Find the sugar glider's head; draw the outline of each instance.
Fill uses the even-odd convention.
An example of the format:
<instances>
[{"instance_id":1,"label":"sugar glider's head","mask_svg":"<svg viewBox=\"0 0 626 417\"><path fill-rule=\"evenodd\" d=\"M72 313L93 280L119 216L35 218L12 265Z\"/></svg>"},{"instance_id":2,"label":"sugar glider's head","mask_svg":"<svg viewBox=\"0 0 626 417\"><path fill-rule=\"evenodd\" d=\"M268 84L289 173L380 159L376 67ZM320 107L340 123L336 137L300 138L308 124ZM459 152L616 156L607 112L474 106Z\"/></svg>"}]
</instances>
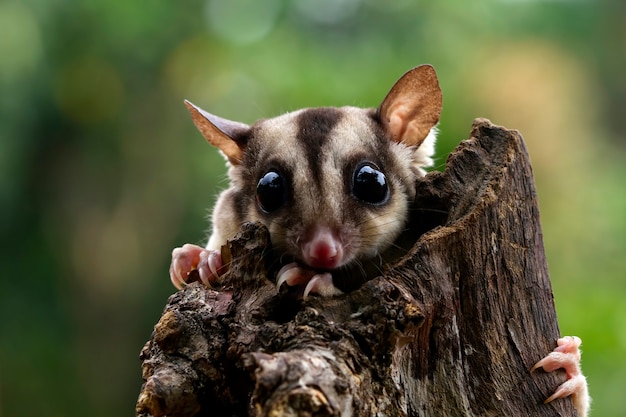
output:
<instances>
[{"instance_id":1,"label":"sugar glider's head","mask_svg":"<svg viewBox=\"0 0 626 417\"><path fill-rule=\"evenodd\" d=\"M434 68L425 65L410 70L395 84L377 109L364 109L353 107L304 109L260 121L251 126L219 118L187 102L195 123L208 141L220 149L231 165L232 220L237 222L258 221L268 227L274 249L313 269L335 270L376 257L388 248L405 228L410 204L415 195L415 179L424 174L423 167L431 164L435 138L434 128L440 117L442 97Z\"/></svg>"}]
</instances>

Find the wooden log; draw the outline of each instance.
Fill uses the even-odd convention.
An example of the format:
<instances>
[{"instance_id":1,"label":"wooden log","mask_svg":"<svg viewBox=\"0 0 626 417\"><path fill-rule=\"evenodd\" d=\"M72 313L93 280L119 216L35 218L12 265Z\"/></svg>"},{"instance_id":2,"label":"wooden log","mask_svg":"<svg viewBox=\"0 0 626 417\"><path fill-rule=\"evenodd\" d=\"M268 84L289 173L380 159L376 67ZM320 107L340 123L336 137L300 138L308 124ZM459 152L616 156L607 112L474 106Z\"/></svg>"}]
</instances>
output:
<instances>
[{"instance_id":1,"label":"wooden log","mask_svg":"<svg viewBox=\"0 0 626 417\"><path fill-rule=\"evenodd\" d=\"M529 372L531 366L554 348L559 334L542 239L537 200L528 154L520 134L476 119L469 139L461 143L448 159L444 173L432 172L419 182L413 221L422 232L406 255L383 274L346 295L329 298L312 296L300 301L275 288L267 229L256 225L246 224L222 256L233 261L219 288L207 289L195 283L172 296L142 353L144 383L136 407L137 416L487 416L575 416L570 399L556 401L546 405L542 403L565 378L564 372Z\"/></svg>"}]
</instances>

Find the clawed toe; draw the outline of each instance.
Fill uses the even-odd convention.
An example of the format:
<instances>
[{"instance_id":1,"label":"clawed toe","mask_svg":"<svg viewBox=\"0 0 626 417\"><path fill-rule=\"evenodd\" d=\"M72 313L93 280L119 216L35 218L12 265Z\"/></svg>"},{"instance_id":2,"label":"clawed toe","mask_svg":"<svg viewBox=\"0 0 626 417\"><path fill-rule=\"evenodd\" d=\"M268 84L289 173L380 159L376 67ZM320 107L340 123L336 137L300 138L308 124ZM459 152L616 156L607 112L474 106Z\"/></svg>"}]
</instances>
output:
<instances>
[{"instance_id":1,"label":"clawed toe","mask_svg":"<svg viewBox=\"0 0 626 417\"><path fill-rule=\"evenodd\" d=\"M178 289L182 289L186 282L189 272L195 269L198 262L199 255L203 249L197 246L187 244L182 247L176 248L172 251L172 260L169 271L172 284Z\"/></svg>"},{"instance_id":2,"label":"clawed toe","mask_svg":"<svg viewBox=\"0 0 626 417\"><path fill-rule=\"evenodd\" d=\"M531 371L542 368L547 372L551 372L557 369L565 369L569 379L570 378L580 373L580 352L579 347L582 342L578 337L568 336L558 339L557 343L558 347L534 365Z\"/></svg>"},{"instance_id":3,"label":"clawed toe","mask_svg":"<svg viewBox=\"0 0 626 417\"><path fill-rule=\"evenodd\" d=\"M196 268L197 268L201 281L206 287L211 287L220 276L223 266L221 256L217 251L205 250L200 255L200 259Z\"/></svg>"},{"instance_id":4,"label":"clawed toe","mask_svg":"<svg viewBox=\"0 0 626 417\"><path fill-rule=\"evenodd\" d=\"M578 347L582 344L581 339L575 336L566 336L557 341L557 348L535 364L532 368L531 372L539 368L543 368L547 372L551 372L558 369L564 369L566 372L567 380L557 388L553 394L543 402L548 403L556 399L571 396L579 416L583 417L587 416L590 402L586 380L580 369L580 365L581 353Z\"/></svg>"},{"instance_id":5,"label":"clawed toe","mask_svg":"<svg viewBox=\"0 0 626 417\"><path fill-rule=\"evenodd\" d=\"M544 403L548 403L556 399L571 396L583 391L586 391L586 381L584 375L578 375L570 379L569 379L559 386L552 395L545 400Z\"/></svg>"},{"instance_id":6,"label":"clawed toe","mask_svg":"<svg viewBox=\"0 0 626 417\"><path fill-rule=\"evenodd\" d=\"M296 286L304 286L303 298L305 298L310 294L318 294L322 296L331 296L343 293L333 285L331 274L327 272L323 273L318 273L312 270L300 266L296 263L291 263L282 267L277 274L277 288L280 289L284 283L291 287Z\"/></svg>"},{"instance_id":7,"label":"clawed toe","mask_svg":"<svg viewBox=\"0 0 626 417\"><path fill-rule=\"evenodd\" d=\"M342 292L333 285L332 276L330 273L323 273L314 275L307 284L304 291L303 297L307 297L310 293L317 294L324 296L330 296L342 294Z\"/></svg>"},{"instance_id":8,"label":"clawed toe","mask_svg":"<svg viewBox=\"0 0 626 417\"><path fill-rule=\"evenodd\" d=\"M277 276L277 288L280 289L284 283L290 286L306 285L315 274L313 271L302 268L296 263L290 263L284 266L278 271Z\"/></svg>"},{"instance_id":9,"label":"clawed toe","mask_svg":"<svg viewBox=\"0 0 626 417\"><path fill-rule=\"evenodd\" d=\"M201 282L208 287L218 279L223 269L221 254L217 251L205 249L196 245L186 244L179 248L175 248L172 253L172 260L169 271L171 281L176 288L181 289L189 282L189 274L193 271L197 271Z\"/></svg>"}]
</instances>

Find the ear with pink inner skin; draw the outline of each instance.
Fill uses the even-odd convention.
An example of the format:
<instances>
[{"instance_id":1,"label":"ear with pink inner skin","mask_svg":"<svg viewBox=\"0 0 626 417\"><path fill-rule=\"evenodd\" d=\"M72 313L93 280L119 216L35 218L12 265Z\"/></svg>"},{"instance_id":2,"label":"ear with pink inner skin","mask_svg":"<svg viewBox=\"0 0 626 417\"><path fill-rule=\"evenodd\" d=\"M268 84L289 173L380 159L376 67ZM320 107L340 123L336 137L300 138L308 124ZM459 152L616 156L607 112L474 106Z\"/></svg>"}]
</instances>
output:
<instances>
[{"instance_id":1,"label":"ear with pink inner skin","mask_svg":"<svg viewBox=\"0 0 626 417\"><path fill-rule=\"evenodd\" d=\"M184 101L192 116L193 121L196 126L209 143L221 150L231 164L236 165L241 163L245 146L245 135L249 130L249 126L243 123L227 120L214 115L205 111L199 107L186 100Z\"/></svg>"},{"instance_id":2,"label":"ear with pink inner skin","mask_svg":"<svg viewBox=\"0 0 626 417\"><path fill-rule=\"evenodd\" d=\"M405 73L395 84L387 95L378 109L378 114L391 136L392 140L410 146L419 146L424 140L432 128L438 123L442 106L442 93L439 86L436 73L433 67L429 65L421 65Z\"/></svg>"}]
</instances>

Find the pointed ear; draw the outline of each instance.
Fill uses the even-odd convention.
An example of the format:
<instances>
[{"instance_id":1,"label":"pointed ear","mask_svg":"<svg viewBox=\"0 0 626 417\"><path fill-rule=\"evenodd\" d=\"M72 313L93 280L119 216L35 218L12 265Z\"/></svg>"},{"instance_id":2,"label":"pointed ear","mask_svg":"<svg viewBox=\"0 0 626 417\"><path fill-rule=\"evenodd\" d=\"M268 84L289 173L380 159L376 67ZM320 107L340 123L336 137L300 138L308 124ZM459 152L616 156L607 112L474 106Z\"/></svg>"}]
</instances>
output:
<instances>
[{"instance_id":1,"label":"pointed ear","mask_svg":"<svg viewBox=\"0 0 626 417\"><path fill-rule=\"evenodd\" d=\"M231 164L236 165L241 163L249 129L249 126L243 123L227 120L211 114L203 110L199 107L186 100L184 101L192 116L193 122L208 142L220 149Z\"/></svg>"},{"instance_id":2,"label":"pointed ear","mask_svg":"<svg viewBox=\"0 0 626 417\"><path fill-rule=\"evenodd\" d=\"M378 116L390 134L392 140L411 146L419 146L424 140L432 128L438 123L442 106L442 95L434 68L429 65L421 65L405 73L395 84L387 95L378 109Z\"/></svg>"}]
</instances>

